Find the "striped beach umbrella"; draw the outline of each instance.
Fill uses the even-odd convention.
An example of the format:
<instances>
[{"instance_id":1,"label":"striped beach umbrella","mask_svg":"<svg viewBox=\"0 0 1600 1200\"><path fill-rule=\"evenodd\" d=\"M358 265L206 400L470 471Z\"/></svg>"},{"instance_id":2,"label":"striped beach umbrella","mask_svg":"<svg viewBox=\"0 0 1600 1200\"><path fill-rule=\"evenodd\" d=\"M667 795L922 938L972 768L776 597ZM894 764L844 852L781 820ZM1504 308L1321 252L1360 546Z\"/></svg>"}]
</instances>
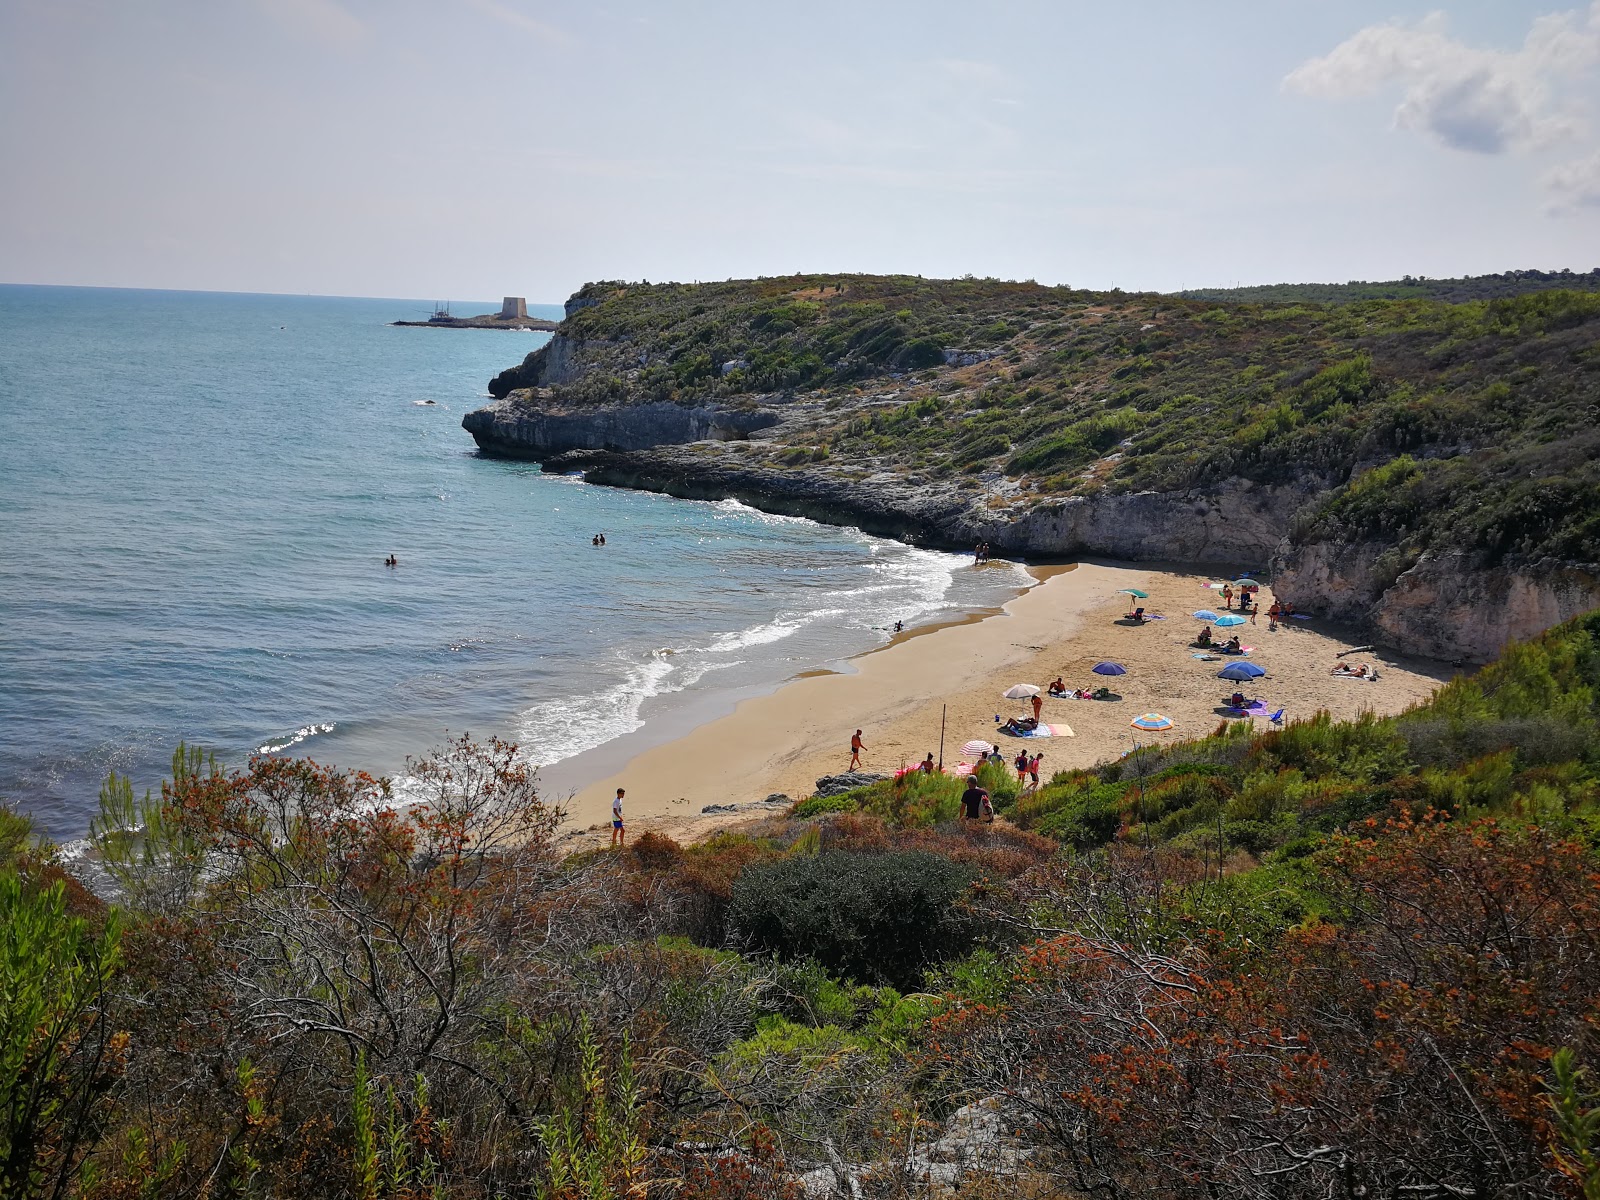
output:
<instances>
[{"instance_id":1,"label":"striped beach umbrella","mask_svg":"<svg viewBox=\"0 0 1600 1200\"><path fill-rule=\"evenodd\" d=\"M1154 731L1172 729L1176 723L1172 718L1153 712L1148 712L1140 715L1130 722L1131 727L1147 731Z\"/></svg>"}]
</instances>

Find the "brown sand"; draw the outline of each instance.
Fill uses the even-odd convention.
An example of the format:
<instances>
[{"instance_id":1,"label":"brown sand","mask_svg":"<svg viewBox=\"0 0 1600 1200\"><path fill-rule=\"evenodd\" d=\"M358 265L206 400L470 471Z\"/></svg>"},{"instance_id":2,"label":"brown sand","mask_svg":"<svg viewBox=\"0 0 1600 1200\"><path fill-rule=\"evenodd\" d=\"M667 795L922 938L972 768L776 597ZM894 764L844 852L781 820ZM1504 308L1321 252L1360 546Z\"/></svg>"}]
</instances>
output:
<instances>
[{"instance_id":1,"label":"brown sand","mask_svg":"<svg viewBox=\"0 0 1600 1200\"><path fill-rule=\"evenodd\" d=\"M939 750L941 708L948 705L943 755L947 767L963 759L959 747L972 738L998 741L1009 759L1022 747L1043 753L1045 774L1114 758L1136 743L1204 736L1226 718L1217 708L1234 689L1286 708L1291 719L1326 709L1336 718L1352 718L1365 709L1388 715L1427 697L1449 673L1437 663L1366 652L1347 655L1345 662L1369 662L1382 672L1377 683L1330 677L1337 655L1358 645L1319 621L1290 621L1269 632L1267 588L1257 620L1218 634L1239 633L1268 677L1238 685L1215 677L1230 659L1199 661L1190 643L1201 624L1189 615L1202 607L1223 612L1221 593L1202 586L1218 578L1189 572L1085 563L1072 568L1038 568L1043 581L983 620L959 622L901 639L854 659L845 673L809 673L679 738L639 753L616 774L582 789L571 801L569 825L579 831L609 821L610 799L625 786L630 833L653 828L688 842L756 814L699 815L706 804L748 803L779 791L798 800L810 794L818 777L847 769L851 733L859 727L866 745L861 769L886 774ZM996 735L994 715L1025 715L1029 704L1000 698L1013 682L1046 686L1059 673L1070 687L1108 685L1123 698L1116 702L1044 699L1044 722L1069 724L1076 736L1021 740ZM1136 715L1154 710L1178 721L1169 733L1142 734L1128 725ZM1120 619L1136 603L1167 618L1133 626ZM1128 674L1104 679L1089 670L1103 658L1123 664ZM1137 601L1117 593L1124 588L1142 588L1151 598Z\"/></svg>"}]
</instances>

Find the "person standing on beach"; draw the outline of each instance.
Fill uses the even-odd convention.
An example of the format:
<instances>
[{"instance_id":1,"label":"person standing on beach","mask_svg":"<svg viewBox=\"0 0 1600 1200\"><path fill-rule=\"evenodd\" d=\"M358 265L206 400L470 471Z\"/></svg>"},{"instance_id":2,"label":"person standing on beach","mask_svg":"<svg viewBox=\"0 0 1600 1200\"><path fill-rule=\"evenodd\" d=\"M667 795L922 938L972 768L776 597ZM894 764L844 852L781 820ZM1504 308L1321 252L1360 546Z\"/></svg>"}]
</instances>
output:
<instances>
[{"instance_id":1,"label":"person standing on beach","mask_svg":"<svg viewBox=\"0 0 1600 1200\"><path fill-rule=\"evenodd\" d=\"M615 848L623 845L625 837L623 809L625 790L619 787L612 804L612 818L611 846Z\"/></svg>"},{"instance_id":2,"label":"person standing on beach","mask_svg":"<svg viewBox=\"0 0 1600 1200\"><path fill-rule=\"evenodd\" d=\"M1234 594L1231 585L1225 584L1222 590L1222 594L1226 608L1232 610Z\"/></svg>"},{"instance_id":3,"label":"person standing on beach","mask_svg":"<svg viewBox=\"0 0 1600 1200\"><path fill-rule=\"evenodd\" d=\"M1037 791L1040 783L1040 764L1043 756L1041 752L1032 757L1029 763L1029 772L1032 790Z\"/></svg>"},{"instance_id":4,"label":"person standing on beach","mask_svg":"<svg viewBox=\"0 0 1600 1200\"><path fill-rule=\"evenodd\" d=\"M1036 693L1031 698L1033 713L1036 725L1040 719L1042 712L1042 698Z\"/></svg>"},{"instance_id":5,"label":"person standing on beach","mask_svg":"<svg viewBox=\"0 0 1600 1200\"><path fill-rule=\"evenodd\" d=\"M849 769L854 770L860 767L860 754L866 748L862 740L862 730L858 728L850 740L851 753Z\"/></svg>"},{"instance_id":6,"label":"person standing on beach","mask_svg":"<svg viewBox=\"0 0 1600 1200\"><path fill-rule=\"evenodd\" d=\"M1025 749L1018 753L1014 765L1017 772L1017 777L1019 785L1024 783L1028 773L1029 757Z\"/></svg>"}]
</instances>

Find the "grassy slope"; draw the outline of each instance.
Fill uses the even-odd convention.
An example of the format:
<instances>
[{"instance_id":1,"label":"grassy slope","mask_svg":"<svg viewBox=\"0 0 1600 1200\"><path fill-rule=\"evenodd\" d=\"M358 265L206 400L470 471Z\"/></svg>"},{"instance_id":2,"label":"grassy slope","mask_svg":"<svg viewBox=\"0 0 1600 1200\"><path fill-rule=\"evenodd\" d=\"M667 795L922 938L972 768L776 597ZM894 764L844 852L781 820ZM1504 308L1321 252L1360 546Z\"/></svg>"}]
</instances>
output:
<instances>
[{"instance_id":1,"label":"grassy slope","mask_svg":"<svg viewBox=\"0 0 1600 1200\"><path fill-rule=\"evenodd\" d=\"M1334 306L1221 304L1154 295L1099 294L990 280L831 276L688 285L590 284L581 295L600 301L569 318L562 332L585 341L589 371L554 393L570 403L652 400L750 405L779 392L823 398L826 411L777 459L795 466L827 456L837 466L941 475L1011 475L1031 498L1201 487L1236 478L1266 483L1309 480L1340 490L1295 529L1302 540L1360 537L1394 543L1407 558L1438 545L1474 549L1488 559L1552 556L1575 562L1600 562L1600 405L1600 294L1548 290L1489 302L1361 301ZM528 383L527 363L497 380L497 390ZM944 366L945 349L986 358Z\"/></svg>"}]
</instances>

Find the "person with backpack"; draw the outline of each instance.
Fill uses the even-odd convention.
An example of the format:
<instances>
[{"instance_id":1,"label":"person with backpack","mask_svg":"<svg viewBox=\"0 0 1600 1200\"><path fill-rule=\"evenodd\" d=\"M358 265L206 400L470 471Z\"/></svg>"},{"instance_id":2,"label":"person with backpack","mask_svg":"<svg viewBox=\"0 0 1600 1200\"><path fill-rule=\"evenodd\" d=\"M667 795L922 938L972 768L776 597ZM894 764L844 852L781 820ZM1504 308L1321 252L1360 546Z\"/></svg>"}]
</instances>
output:
<instances>
[{"instance_id":1,"label":"person with backpack","mask_svg":"<svg viewBox=\"0 0 1600 1200\"><path fill-rule=\"evenodd\" d=\"M961 820L966 821L980 821L985 819L984 814L986 810L989 814L988 819L992 820L992 805L988 792L982 786L975 774L968 776L966 787L961 798Z\"/></svg>"}]
</instances>

